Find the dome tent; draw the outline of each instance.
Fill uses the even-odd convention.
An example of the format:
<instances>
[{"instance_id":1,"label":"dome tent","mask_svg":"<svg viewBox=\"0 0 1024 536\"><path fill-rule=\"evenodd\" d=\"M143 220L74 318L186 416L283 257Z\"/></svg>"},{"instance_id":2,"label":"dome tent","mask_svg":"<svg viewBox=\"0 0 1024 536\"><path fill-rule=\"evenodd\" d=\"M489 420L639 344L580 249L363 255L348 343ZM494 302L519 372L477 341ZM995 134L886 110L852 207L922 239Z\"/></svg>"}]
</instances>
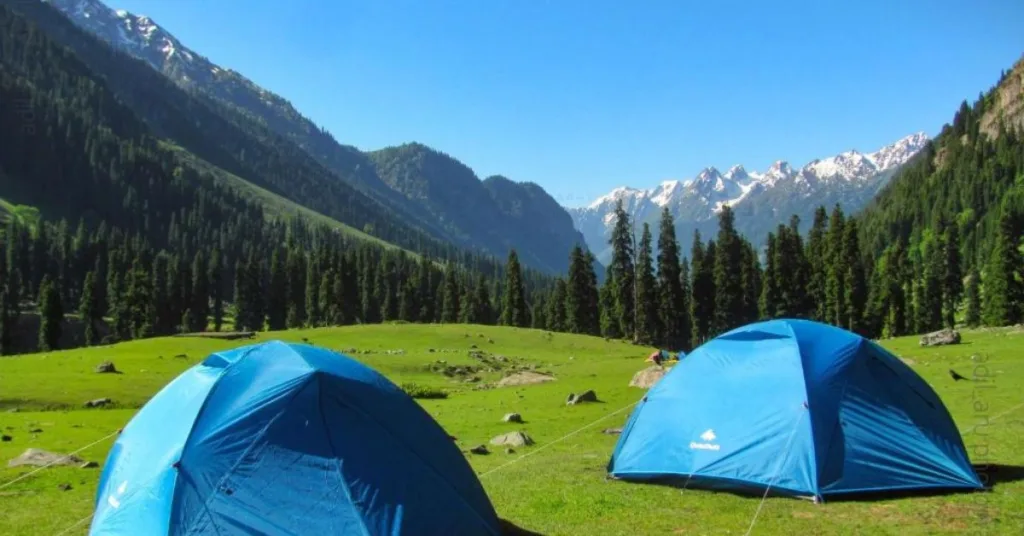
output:
<instances>
[{"instance_id":1,"label":"dome tent","mask_svg":"<svg viewBox=\"0 0 1024 536\"><path fill-rule=\"evenodd\" d=\"M360 534L500 534L498 518L476 475L449 436L415 401L377 372L349 358L322 348L273 341L213 354L172 381L136 414L111 449L100 481L91 535L186 534Z\"/></svg>"},{"instance_id":2,"label":"dome tent","mask_svg":"<svg viewBox=\"0 0 1024 536\"><path fill-rule=\"evenodd\" d=\"M982 483L973 469L956 426L935 391L908 366L875 343L839 328L804 320L774 320L744 326L717 337L694 350L649 391L628 419L607 468L612 478L636 481L686 481L686 486L748 491L771 489L777 493L819 499L844 494L924 489L982 489Z\"/></svg>"}]
</instances>

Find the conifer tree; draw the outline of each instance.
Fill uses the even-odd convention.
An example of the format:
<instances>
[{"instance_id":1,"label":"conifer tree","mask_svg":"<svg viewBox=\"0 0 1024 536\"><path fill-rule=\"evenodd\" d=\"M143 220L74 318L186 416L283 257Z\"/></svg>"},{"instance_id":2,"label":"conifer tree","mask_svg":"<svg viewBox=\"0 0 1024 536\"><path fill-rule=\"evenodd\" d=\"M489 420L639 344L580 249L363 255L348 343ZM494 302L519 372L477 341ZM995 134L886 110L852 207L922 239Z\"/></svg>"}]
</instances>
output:
<instances>
[{"instance_id":1,"label":"conifer tree","mask_svg":"<svg viewBox=\"0 0 1024 536\"><path fill-rule=\"evenodd\" d=\"M864 315L868 297L868 288L859 245L857 222L851 217L844 226L843 247L841 265L845 267L844 272L843 288L845 293L843 299L845 306L844 316L846 320L846 329L863 335L866 334L864 327Z\"/></svg>"},{"instance_id":2,"label":"conifer tree","mask_svg":"<svg viewBox=\"0 0 1024 536\"><path fill-rule=\"evenodd\" d=\"M635 331L635 274L634 263L633 236L631 220L624 208L621 200L618 200L614 213L615 223L609 242L612 248L612 256L608 271L608 281L614 282L612 293L614 300L612 316L619 324L617 331L624 336L631 337Z\"/></svg>"},{"instance_id":3,"label":"conifer tree","mask_svg":"<svg viewBox=\"0 0 1024 536\"><path fill-rule=\"evenodd\" d=\"M810 318L820 321L825 320L827 301L826 294L828 271L826 234L828 226L828 216L824 206L819 206L815 211L811 228L808 234L807 249L807 258L810 271L807 290L809 302L815 305Z\"/></svg>"},{"instance_id":4,"label":"conifer tree","mask_svg":"<svg viewBox=\"0 0 1024 536\"><path fill-rule=\"evenodd\" d=\"M780 301L779 278L776 268L776 258L777 254L776 245L776 235L770 231L767 237L766 256L766 263L763 278L762 290L759 302L759 308L762 318L767 319L775 318L777 315L777 309Z\"/></svg>"},{"instance_id":5,"label":"conifer tree","mask_svg":"<svg viewBox=\"0 0 1024 536\"><path fill-rule=\"evenodd\" d=\"M599 303L600 325L601 333L605 338L616 339L622 338L622 334L618 315L616 314L615 283L610 274L599 290Z\"/></svg>"},{"instance_id":6,"label":"conifer tree","mask_svg":"<svg viewBox=\"0 0 1024 536\"><path fill-rule=\"evenodd\" d=\"M478 309L476 316L479 323L492 326L495 322L495 316L486 282L481 274L476 284L476 298L475 302Z\"/></svg>"},{"instance_id":7,"label":"conifer tree","mask_svg":"<svg viewBox=\"0 0 1024 536\"><path fill-rule=\"evenodd\" d=\"M690 301L692 294L690 280L690 272L688 260L684 257L680 263L680 290L681 296L679 310L679 316L681 319L679 326L680 339L679 348L687 353L692 349L691 340L693 322L691 314L691 308Z\"/></svg>"},{"instance_id":8,"label":"conifer tree","mask_svg":"<svg viewBox=\"0 0 1024 536\"><path fill-rule=\"evenodd\" d=\"M102 322L102 312L99 307L98 296L98 284L95 271L89 271L86 275L83 289L80 301L79 312L81 320L84 325L84 338L86 346L92 346L98 343L100 339L96 326ZM0 314L3 314L3 307L0 307ZM4 293L1 288L0 293Z\"/></svg>"},{"instance_id":9,"label":"conifer tree","mask_svg":"<svg viewBox=\"0 0 1024 536\"><path fill-rule=\"evenodd\" d=\"M571 253L568 279L566 287L566 300L565 304L566 316L566 330L571 333L597 335L601 333L601 316L596 276L593 266L593 258L590 252L585 252L580 245L575 245Z\"/></svg>"},{"instance_id":10,"label":"conifer tree","mask_svg":"<svg viewBox=\"0 0 1024 536\"><path fill-rule=\"evenodd\" d=\"M709 241L706 249L702 242L699 231L695 231L691 255L691 290L691 315L693 329L691 347L697 347L710 338L715 304L714 268L715 258L713 241Z\"/></svg>"},{"instance_id":11,"label":"conifer tree","mask_svg":"<svg viewBox=\"0 0 1024 536\"><path fill-rule=\"evenodd\" d=\"M321 314L319 306L319 301L321 281L316 259L310 259L306 264L306 268L305 287L304 291L305 295L304 301L306 306L306 316L304 324L310 327L317 327L321 325Z\"/></svg>"},{"instance_id":12,"label":"conifer tree","mask_svg":"<svg viewBox=\"0 0 1024 536\"><path fill-rule=\"evenodd\" d=\"M842 264L842 247L844 234L844 213L837 203L833 209L826 235L824 248L826 271L827 269L825 291L826 304L824 321L837 326L843 326L847 325L845 316L846 308L844 301L846 293L843 283L845 279L845 268Z\"/></svg>"},{"instance_id":13,"label":"conifer tree","mask_svg":"<svg viewBox=\"0 0 1024 536\"><path fill-rule=\"evenodd\" d=\"M677 350L686 348L690 335L688 322L689 312L686 306L687 300L684 293L681 275L679 245L676 235L673 217L667 207L663 207L659 229L657 262L658 286L658 313L661 323L660 343L667 347Z\"/></svg>"},{"instance_id":14,"label":"conifer tree","mask_svg":"<svg viewBox=\"0 0 1024 536\"><path fill-rule=\"evenodd\" d=\"M979 326L981 322L981 306L980 275L976 269L972 268L969 272L965 292L966 302L965 321L968 326L973 328Z\"/></svg>"},{"instance_id":15,"label":"conifer tree","mask_svg":"<svg viewBox=\"0 0 1024 536\"><path fill-rule=\"evenodd\" d=\"M635 331L633 335L634 342L647 345L655 344L660 341L660 327L659 323L657 285L652 266L652 237L648 223L644 223L636 263L636 316Z\"/></svg>"},{"instance_id":16,"label":"conifer tree","mask_svg":"<svg viewBox=\"0 0 1024 536\"><path fill-rule=\"evenodd\" d=\"M512 326L525 327L529 325L528 312L521 270L516 250L512 249L509 254L505 272L506 276L503 317L503 324Z\"/></svg>"},{"instance_id":17,"label":"conifer tree","mask_svg":"<svg viewBox=\"0 0 1024 536\"><path fill-rule=\"evenodd\" d=\"M13 345L13 338L15 331L15 327L10 303L12 299L12 294L7 285L0 282L0 356L12 354L14 350Z\"/></svg>"},{"instance_id":18,"label":"conifer tree","mask_svg":"<svg viewBox=\"0 0 1024 536\"><path fill-rule=\"evenodd\" d=\"M943 242L944 266L942 285L944 324L952 330L955 326L955 314L963 296L964 290L960 251L960 238L958 226L955 222L947 226Z\"/></svg>"},{"instance_id":19,"label":"conifer tree","mask_svg":"<svg viewBox=\"0 0 1024 536\"><path fill-rule=\"evenodd\" d=\"M287 325L288 301L288 283L286 262L279 249L275 249L271 257L269 286L267 300L267 322L268 330L277 331L286 329Z\"/></svg>"},{"instance_id":20,"label":"conifer tree","mask_svg":"<svg viewBox=\"0 0 1024 536\"><path fill-rule=\"evenodd\" d=\"M456 270L454 265L449 265L445 271L442 288L443 292L441 311L441 323L456 323L459 319L460 304L459 303L459 293Z\"/></svg>"},{"instance_id":21,"label":"conifer tree","mask_svg":"<svg viewBox=\"0 0 1024 536\"><path fill-rule=\"evenodd\" d=\"M318 324L322 326L338 325L340 322L335 323L338 316L337 310L337 305L333 298L335 275L334 270L329 269L325 272L323 272L319 282L319 286L317 300Z\"/></svg>"},{"instance_id":22,"label":"conifer tree","mask_svg":"<svg viewBox=\"0 0 1024 536\"><path fill-rule=\"evenodd\" d=\"M922 265L921 270L923 277L921 281L921 292L918 303L919 331L932 331L940 328L943 322L943 306L942 281L945 270L942 246L934 239L924 241L921 259Z\"/></svg>"},{"instance_id":23,"label":"conifer tree","mask_svg":"<svg viewBox=\"0 0 1024 536\"><path fill-rule=\"evenodd\" d=\"M219 249L214 249L211 255L211 260L209 266L210 295L212 303L212 311L214 331L220 332L222 328L224 317L224 261Z\"/></svg>"},{"instance_id":24,"label":"conifer tree","mask_svg":"<svg viewBox=\"0 0 1024 536\"><path fill-rule=\"evenodd\" d=\"M567 316L566 312L567 294L567 285L564 279L557 278L549 300L547 300L547 310L545 313L546 321L546 329L553 331L560 332L568 331L567 326Z\"/></svg>"},{"instance_id":25,"label":"conifer tree","mask_svg":"<svg viewBox=\"0 0 1024 536\"><path fill-rule=\"evenodd\" d=\"M743 317L743 296L742 273L743 256L741 240L734 226L734 214L727 204L719 214L719 227L713 271L715 295L712 331L716 334L722 333L738 325Z\"/></svg>"},{"instance_id":26,"label":"conifer tree","mask_svg":"<svg viewBox=\"0 0 1024 536\"><path fill-rule=\"evenodd\" d=\"M191 308L194 323L190 325L190 330L194 332L206 331L208 323L209 309L209 290L208 267L205 256L201 250L195 254L192 269Z\"/></svg>"},{"instance_id":27,"label":"conifer tree","mask_svg":"<svg viewBox=\"0 0 1024 536\"><path fill-rule=\"evenodd\" d=\"M461 287L461 295L459 299L460 306L459 315L459 322L469 324L477 324L481 323L477 316L479 312L479 304L477 304L477 294L474 280L463 273L462 276L464 281Z\"/></svg>"},{"instance_id":28,"label":"conifer tree","mask_svg":"<svg viewBox=\"0 0 1024 536\"><path fill-rule=\"evenodd\" d=\"M994 246L991 253L983 282L983 306L983 318L987 326L1003 326L1017 323L1021 321L1024 304L1024 289L1019 274L1024 263L1018 248L1019 237L1008 210L1004 208L1004 211L1000 218Z\"/></svg>"},{"instance_id":29,"label":"conifer tree","mask_svg":"<svg viewBox=\"0 0 1024 536\"><path fill-rule=\"evenodd\" d=\"M742 273L743 299L741 323L746 324L756 321L759 317L759 300L761 293L763 275L759 260L752 244L743 239L742 243L743 247Z\"/></svg>"},{"instance_id":30,"label":"conifer tree","mask_svg":"<svg viewBox=\"0 0 1024 536\"><path fill-rule=\"evenodd\" d=\"M299 328L305 325L307 319L306 302L306 277L307 269L305 256L297 247L288 251L287 266L287 274L288 288L287 292L288 310L286 322L288 328Z\"/></svg>"},{"instance_id":31,"label":"conifer tree","mask_svg":"<svg viewBox=\"0 0 1024 536\"><path fill-rule=\"evenodd\" d=\"M38 300L40 311L39 346L41 351L51 351L59 348L59 344L63 331L63 320L64 316L59 289L48 273L43 277L39 286L39 296Z\"/></svg>"}]
</instances>

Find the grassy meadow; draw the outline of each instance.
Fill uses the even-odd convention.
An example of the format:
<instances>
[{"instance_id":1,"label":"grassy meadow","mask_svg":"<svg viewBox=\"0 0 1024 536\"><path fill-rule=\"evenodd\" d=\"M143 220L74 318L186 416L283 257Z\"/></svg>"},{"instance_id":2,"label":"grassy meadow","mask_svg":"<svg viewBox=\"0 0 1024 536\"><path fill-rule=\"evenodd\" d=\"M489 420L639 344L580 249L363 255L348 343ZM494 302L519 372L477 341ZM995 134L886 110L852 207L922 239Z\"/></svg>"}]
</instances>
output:
<instances>
[{"instance_id":1,"label":"grassy meadow","mask_svg":"<svg viewBox=\"0 0 1024 536\"><path fill-rule=\"evenodd\" d=\"M0 433L11 439L0 443L0 535L17 536L55 535L90 516L101 467L113 438L102 439L124 425L143 404L170 379L214 351L277 338L345 351L399 383L448 391L448 398L419 401L455 438L464 451L507 431L523 430L537 442L511 454L491 445L489 455L468 455L500 515L523 528L543 534L746 534L761 498L605 480L605 467L618 436L601 433L605 428L621 426L644 391L627 385L633 374L647 366L643 359L653 350L618 341L525 329L465 325L431 326L397 324L262 333L254 340L230 341L181 337L153 339L100 347L0 358ZM963 345L921 349L913 337L882 341L934 386L954 416L975 463L992 465L982 476L994 485L990 492L824 503L769 497L759 513L752 534L1024 534L1024 328L963 331ZM8 486L31 468L9 468L6 462L32 447L65 453L104 439L76 456L101 464L98 468L50 467ZM558 380L541 384L483 389L514 368L550 373ZM567 394L594 389L600 402L565 406ZM469 355L472 349L484 353L492 370L465 370L481 363ZM85 401L105 397L113 400L109 408L84 409ZM95 365L110 360L122 374L96 374ZM520 412L523 424L502 423L503 414ZM976 380L954 382L947 373L950 368ZM65 534L87 534L87 520Z\"/></svg>"}]
</instances>

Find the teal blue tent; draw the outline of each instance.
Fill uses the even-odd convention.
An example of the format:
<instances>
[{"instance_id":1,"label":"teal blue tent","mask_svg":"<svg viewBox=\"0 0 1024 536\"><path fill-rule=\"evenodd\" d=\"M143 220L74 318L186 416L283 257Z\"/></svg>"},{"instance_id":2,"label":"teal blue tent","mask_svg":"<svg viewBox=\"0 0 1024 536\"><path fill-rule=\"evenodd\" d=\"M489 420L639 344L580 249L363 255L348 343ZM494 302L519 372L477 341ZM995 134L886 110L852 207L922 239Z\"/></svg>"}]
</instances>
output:
<instances>
[{"instance_id":1,"label":"teal blue tent","mask_svg":"<svg viewBox=\"0 0 1024 536\"><path fill-rule=\"evenodd\" d=\"M770 489L783 494L821 498L853 493L925 489L982 489L982 484L971 464L956 426L936 392L907 365L874 342L839 328L803 320L776 320L743 326L703 344L678 363L653 387L634 410L622 432L608 466L610 476L624 480L677 482L689 486L752 491Z\"/></svg>"},{"instance_id":2,"label":"teal blue tent","mask_svg":"<svg viewBox=\"0 0 1024 536\"><path fill-rule=\"evenodd\" d=\"M268 342L210 355L204 361L183 373L149 401L125 428L111 450L100 481L90 535L323 535L346 534L375 535L500 534L498 517L475 474L451 438L413 399L378 373L341 354L306 345Z\"/></svg>"}]
</instances>

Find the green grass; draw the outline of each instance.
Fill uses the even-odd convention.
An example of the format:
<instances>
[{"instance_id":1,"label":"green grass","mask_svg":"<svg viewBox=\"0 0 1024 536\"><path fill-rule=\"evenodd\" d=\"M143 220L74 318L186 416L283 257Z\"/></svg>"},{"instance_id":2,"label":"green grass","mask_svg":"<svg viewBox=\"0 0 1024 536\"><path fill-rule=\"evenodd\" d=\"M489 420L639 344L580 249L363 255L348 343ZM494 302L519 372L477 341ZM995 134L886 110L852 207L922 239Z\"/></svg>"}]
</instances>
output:
<instances>
[{"instance_id":1,"label":"green grass","mask_svg":"<svg viewBox=\"0 0 1024 536\"><path fill-rule=\"evenodd\" d=\"M523 430L537 442L510 455L494 447L489 455L467 455L501 516L527 529L546 534L745 534L760 498L605 480L605 466L618 436L601 434L603 429L624 424L629 410L595 422L636 402L644 391L627 386L632 374L646 366L644 359L651 349L616 341L522 329L470 326L376 325L261 334L256 341L278 338L346 351L401 384L413 384L427 392L445 390L448 398L418 400L466 450L506 431ZM170 379L212 351L253 343L189 338L165 338L92 348L0 359L0 432L13 436L13 441L0 444L0 463L16 456L31 446L66 453L99 439L124 425L141 405ZM963 345L922 350L914 337L882 342L928 380L944 399L959 426L974 462L1024 467L1024 329L963 331ZM992 492L939 496L815 504L798 499L768 498L757 519L754 534L1024 534L1024 481L997 482ZM0 491L0 535L55 534L90 514L100 469L48 468ZM513 367L554 374L558 380L538 385L487 389L477 387L496 380ZM567 394L593 388L601 402L566 407ZM108 439L78 455L102 463L113 439ZM104 397L114 399L114 409L82 410L83 401ZM946 372L952 367L966 376L987 375L986 382L953 382ZM96 363L111 359L124 375L93 374ZM0 466L0 486L28 471ZM502 423L503 414L520 412L524 424ZM61 483L72 484L69 492L57 489ZM483 360L470 355L471 349L483 353ZM548 444L573 432L579 432L553 445ZM86 534L85 524L71 534Z\"/></svg>"}]
</instances>

